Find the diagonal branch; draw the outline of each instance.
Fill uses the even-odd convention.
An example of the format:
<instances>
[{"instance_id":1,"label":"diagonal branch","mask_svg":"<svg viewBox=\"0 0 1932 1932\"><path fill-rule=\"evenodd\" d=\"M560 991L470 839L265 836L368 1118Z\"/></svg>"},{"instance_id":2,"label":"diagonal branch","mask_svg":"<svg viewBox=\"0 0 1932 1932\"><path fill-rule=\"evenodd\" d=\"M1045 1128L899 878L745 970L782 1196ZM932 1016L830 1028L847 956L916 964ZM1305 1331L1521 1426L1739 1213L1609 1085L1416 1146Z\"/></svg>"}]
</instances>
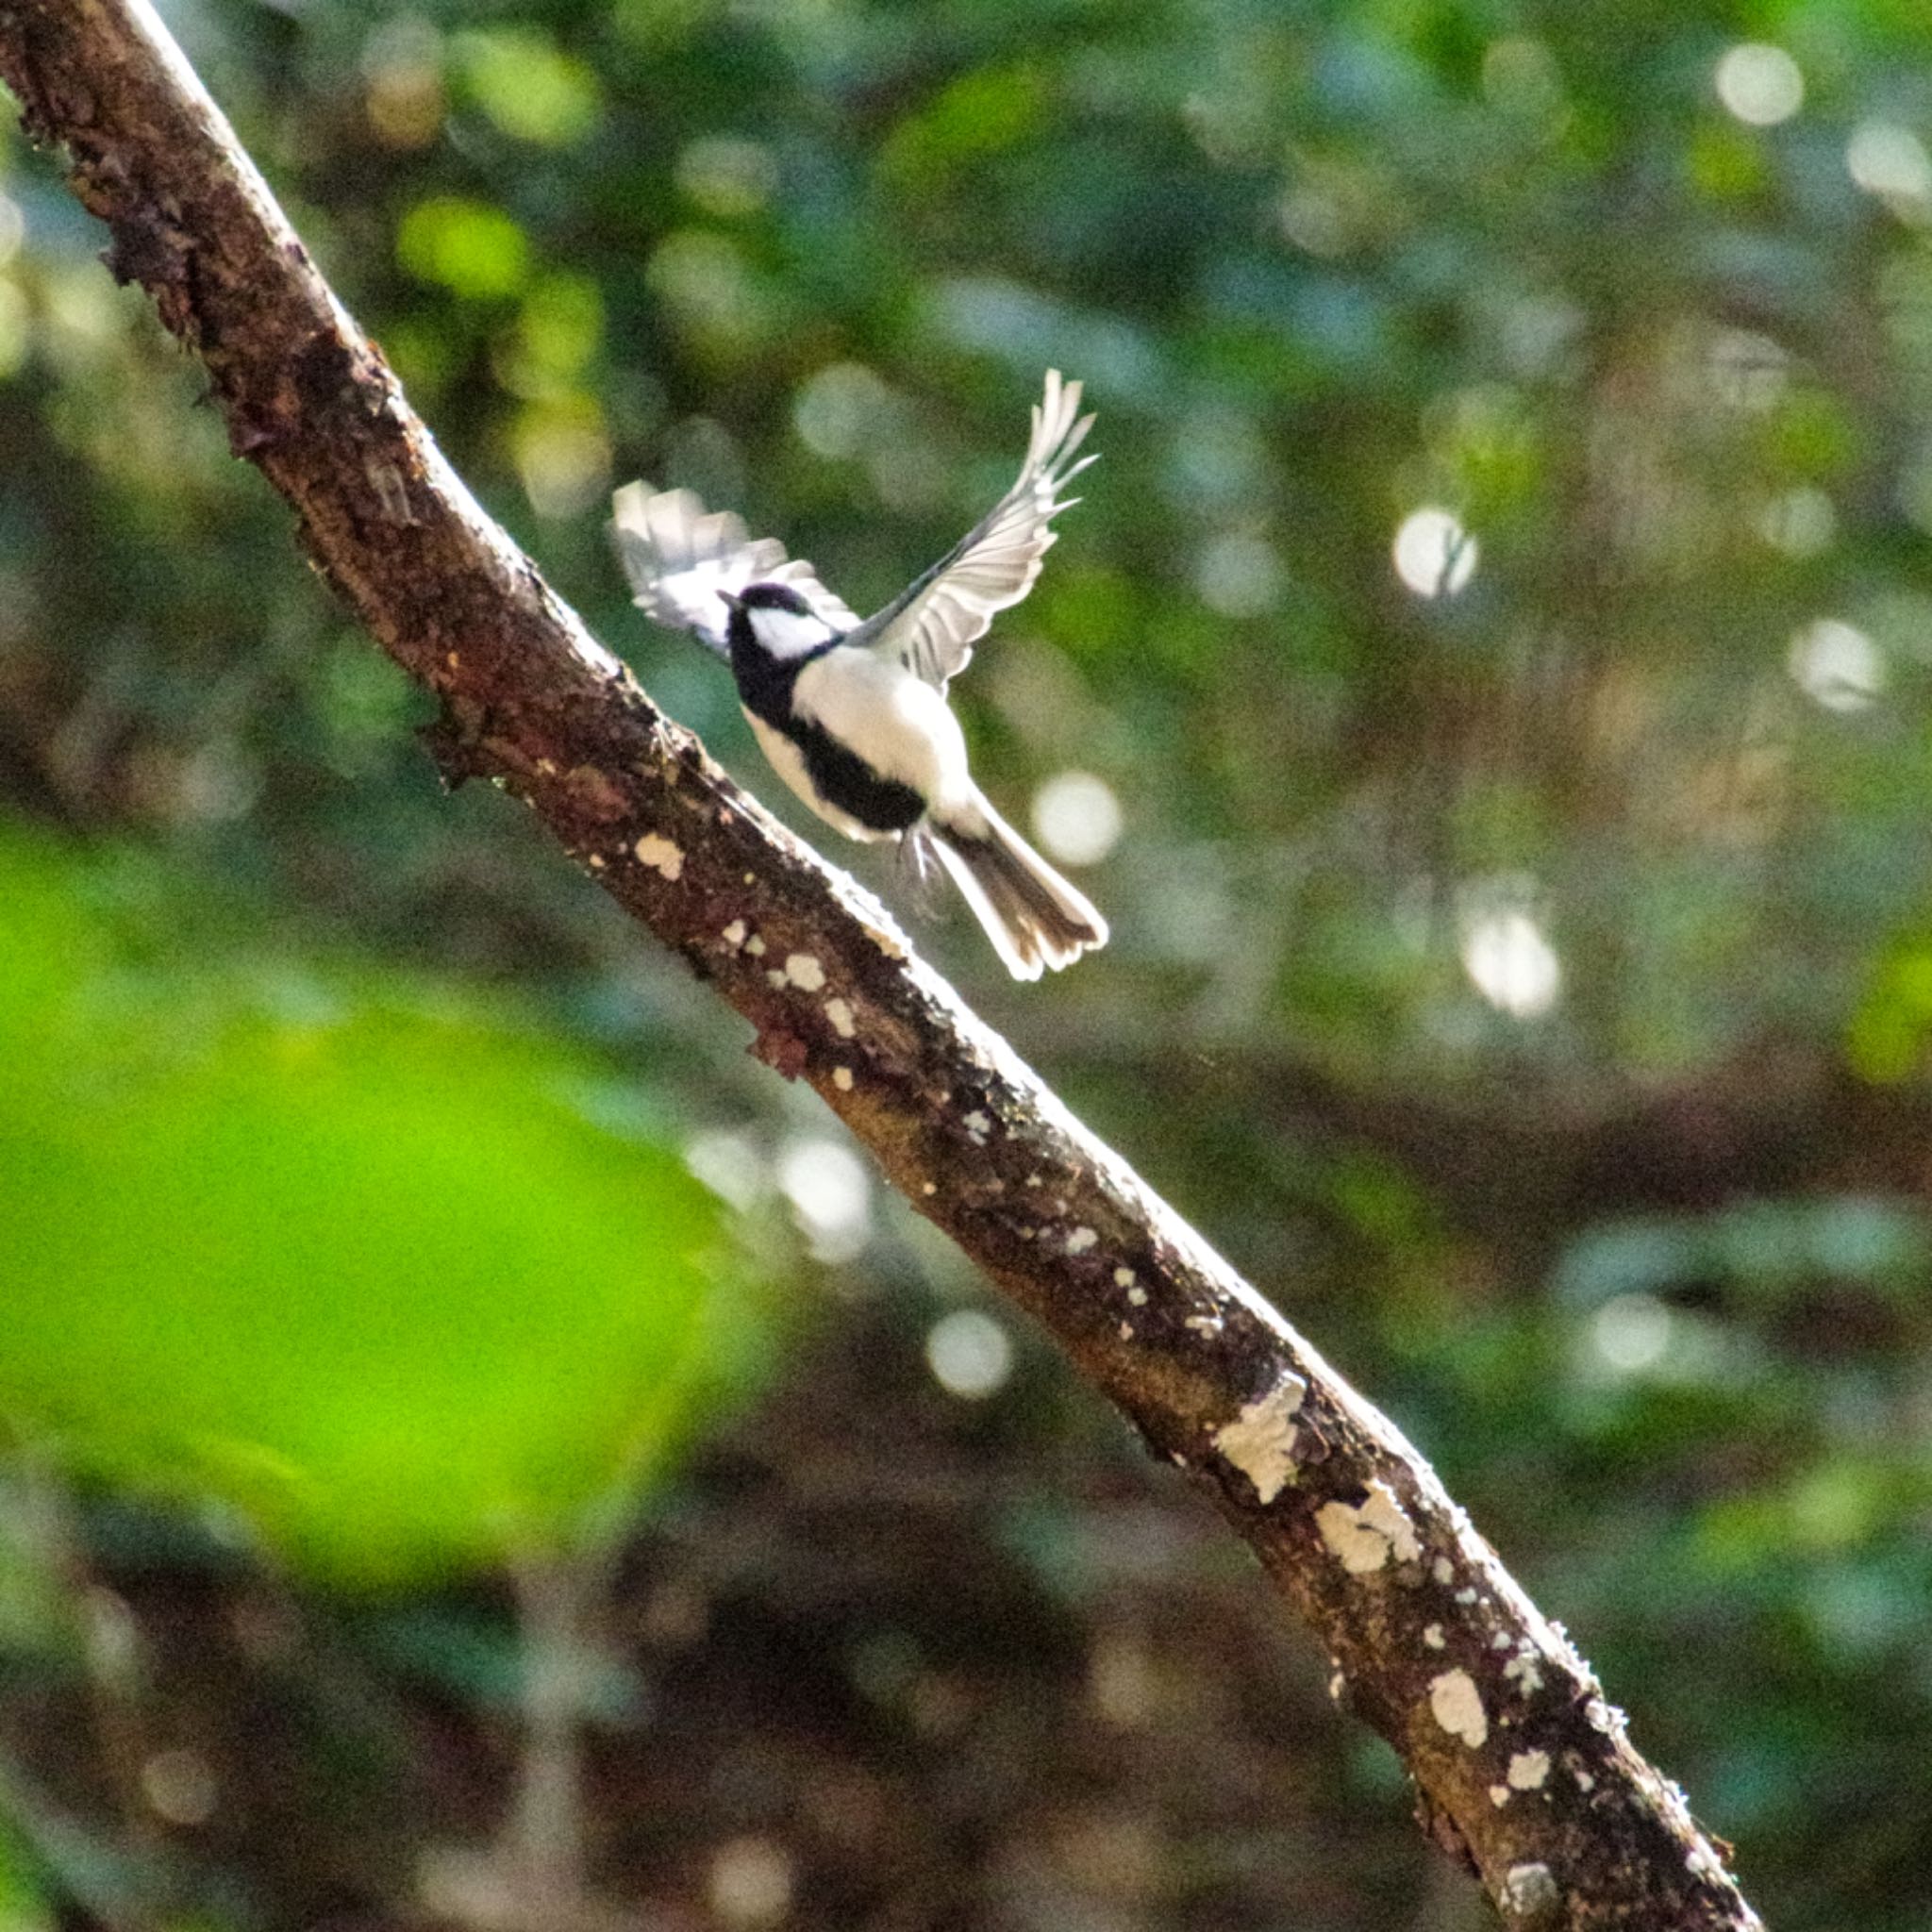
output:
<instances>
[{"instance_id":1,"label":"diagonal branch","mask_svg":"<svg viewBox=\"0 0 1932 1932\"><path fill-rule=\"evenodd\" d=\"M1332 1654L1338 1689L1403 1755L1438 1839L1467 1854L1509 1924L1531 1928L1757 1926L1679 1793L1635 1752L1585 1662L1526 1598L1412 1448L915 958L869 897L792 839L721 773L691 735L663 717L473 501L320 274L145 0L0 0L0 67L37 139L67 144L75 192L111 230L108 266L147 288L165 324L206 366L237 453L256 463L295 509L309 555L387 651L441 701L433 747L447 777L488 776L532 807L571 857L753 1024L758 1054L788 1077L808 1079L911 1201L1058 1339L1086 1377L1208 1492Z\"/></svg>"}]
</instances>

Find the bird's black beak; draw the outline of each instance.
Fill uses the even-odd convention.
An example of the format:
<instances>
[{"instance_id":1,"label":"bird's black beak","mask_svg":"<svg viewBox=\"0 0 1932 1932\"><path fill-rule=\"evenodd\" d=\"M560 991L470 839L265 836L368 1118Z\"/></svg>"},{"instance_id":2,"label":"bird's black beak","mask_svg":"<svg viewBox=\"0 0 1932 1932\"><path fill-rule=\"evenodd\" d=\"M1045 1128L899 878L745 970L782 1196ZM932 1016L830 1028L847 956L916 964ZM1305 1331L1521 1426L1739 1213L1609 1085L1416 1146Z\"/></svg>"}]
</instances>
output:
<instances>
[{"instance_id":1,"label":"bird's black beak","mask_svg":"<svg viewBox=\"0 0 1932 1932\"><path fill-rule=\"evenodd\" d=\"M719 589L718 595L731 611L735 612L742 608L742 597L727 590Z\"/></svg>"}]
</instances>

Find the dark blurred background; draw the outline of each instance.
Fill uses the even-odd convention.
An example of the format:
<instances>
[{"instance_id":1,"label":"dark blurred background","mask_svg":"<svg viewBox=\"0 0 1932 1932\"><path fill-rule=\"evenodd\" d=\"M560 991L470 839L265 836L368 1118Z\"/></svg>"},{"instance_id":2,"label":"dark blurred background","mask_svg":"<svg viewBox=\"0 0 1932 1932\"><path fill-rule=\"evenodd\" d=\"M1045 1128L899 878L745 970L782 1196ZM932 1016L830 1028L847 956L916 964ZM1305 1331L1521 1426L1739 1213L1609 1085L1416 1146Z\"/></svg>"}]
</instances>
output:
<instances>
[{"instance_id":1,"label":"dark blurred background","mask_svg":"<svg viewBox=\"0 0 1932 1932\"><path fill-rule=\"evenodd\" d=\"M663 703L783 812L718 665L630 612L603 532L610 487L639 474L741 509L867 609L938 555L1009 480L1044 366L1085 378L1104 451L1039 585L958 687L983 782L1104 905L1114 942L1053 984L1015 989L964 921L917 928L976 1006L1417 1441L1548 1612L1562 1619L1784 1932L1932 1924L1932 24L1916 0L1028 0L206 1L163 8L319 258L478 494ZM487 790L443 798L411 733L429 711L323 591L256 475L44 158L6 136L0 175L0 1927L426 1926L1152 1932L1476 1927L1488 1908L1417 1832L1396 1759L1325 1697L1325 1665L1215 1523L894 1198L830 1118L745 1058L745 1033ZM892 868L835 849L891 898Z\"/></svg>"}]
</instances>

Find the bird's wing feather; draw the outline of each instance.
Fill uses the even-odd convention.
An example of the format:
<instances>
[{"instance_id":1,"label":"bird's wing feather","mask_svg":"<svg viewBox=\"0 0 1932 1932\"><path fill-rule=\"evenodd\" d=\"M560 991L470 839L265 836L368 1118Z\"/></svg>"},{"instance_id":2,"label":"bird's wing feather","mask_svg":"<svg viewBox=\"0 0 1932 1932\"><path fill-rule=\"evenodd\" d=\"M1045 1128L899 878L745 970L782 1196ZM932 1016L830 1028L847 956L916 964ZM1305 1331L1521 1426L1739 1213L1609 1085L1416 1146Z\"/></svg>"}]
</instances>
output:
<instances>
[{"instance_id":1,"label":"bird's wing feather","mask_svg":"<svg viewBox=\"0 0 1932 1932\"><path fill-rule=\"evenodd\" d=\"M708 512L694 492L682 489L658 492L640 480L618 489L613 500L613 536L637 605L656 623L691 631L709 649L728 656L725 633L727 611L719 592L741 593L751 583L774 582L789 585L832 625L844 632L858 626L858 616L821 583L810 564L789 558L776 539L751 540L742 519L731 511Z\"/></svg>"},{"instance_id":2,"label":"bird's wing feather","mask_svg":"<svg viewBox=\"0 0 1932 1932\"><path fill-rule=\"evenodd\" d=\"M849 642L899 658L913 674L941 690L970 659L973 644L987 631L995 613L1023 600L1039 575L1045 550L1056 541L1051 520L1076 500L1060 495L1067 483L1096 458L1074 458L1095 418L1077 415L1083 386L1049 370L1042 401L1032 411L1032 433L1024 463L1012 488L958 545L891 604L865 622Z\"/></svg>"}]
</instances>

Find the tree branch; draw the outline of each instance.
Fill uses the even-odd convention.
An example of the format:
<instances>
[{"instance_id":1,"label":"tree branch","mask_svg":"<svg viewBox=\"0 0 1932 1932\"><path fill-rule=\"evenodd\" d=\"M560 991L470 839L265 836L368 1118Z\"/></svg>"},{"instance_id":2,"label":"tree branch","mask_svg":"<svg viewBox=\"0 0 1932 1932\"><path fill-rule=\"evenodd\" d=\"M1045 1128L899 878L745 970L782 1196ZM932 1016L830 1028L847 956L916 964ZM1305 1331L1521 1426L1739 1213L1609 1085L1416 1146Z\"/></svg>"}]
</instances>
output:
<instances>
[{"instance_id":1,"label":"tree branch","mask_svg":"<svg viewBox=\"0 0 1932 1932\"><path fill-rule=\"evenodd\" d=\"M691 735L664 718L474 502L332 292L145 0L0 0L0 65L36 138L66 143L75 193L110 229L109 267L148 289L165 324L206 366L237 453L255 462L295 508L309 555L388 652L442 703L432 749L449 780L486 775L533 808L570 856L753 1024L758 1054L788 1077L806 1079L874 1154L893 1184L1060 1341L1086 1377L1211 1496L1332 1654L1337 1688L1407 1761L1436 1837L1468 1855L1508 1924L1525 1927L1745 1927L1758 1924L1674 1788L1636 1754L1586 1663L1513 1582L1420 1457L917 959L871 897L803 847L725 778Z\"/></svg>"}]
</instances>

